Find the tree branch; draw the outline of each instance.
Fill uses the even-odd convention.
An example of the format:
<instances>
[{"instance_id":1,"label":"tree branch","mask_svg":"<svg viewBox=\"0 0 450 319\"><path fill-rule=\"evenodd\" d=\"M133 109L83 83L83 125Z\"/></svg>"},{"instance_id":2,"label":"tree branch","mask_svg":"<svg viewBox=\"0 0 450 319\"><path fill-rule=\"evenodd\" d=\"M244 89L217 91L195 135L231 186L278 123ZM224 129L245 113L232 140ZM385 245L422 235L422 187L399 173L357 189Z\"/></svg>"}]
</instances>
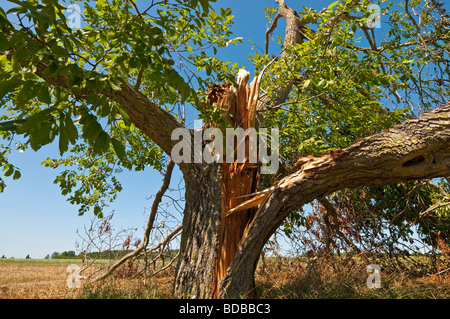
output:
<instances>
[{"instance_id":1,"label":"tree branch","mask_svg":"<svg viewBox=\"0 0 450 319\"><path fill-rule=\"evenodd\" d=\"M79 100L87 100L91 94L104 95L122 106L130 118L132 123L142 131L167 153L170 155L173 147L177 142L171 140L172 131L177 128L186 128L170 114L151 101L135 87L128 83L115 83L119 88L118 92L111 89L82 88L78 92L68 85L68 78L62 75L54 76L45 76L44 72L50 64L42 62L36 62L34 73L51 85L65 89ZM15 49L10 46L7 58L11 59ZM28 41L39 41L29 35ZM13 36L15 32L21 32L16 30L10 32L9 37ZM20 61L21 64L26 61Z\"/></svg>"},{"instance_id":2,"label":"tree branch","mask_svg":"<svg viewBox=\"0 0 450 319\"><path fill-rule=\"evenodd\" d=\"M149 137L168 154L170 155L173 147L178 141L171 141L171 134L174 129L184 127L184 125L180 124L175 118L156 104L152 102L143 94L139 90L128 83L116 83L120 90L116 91L112 90L82 88L81 93L75 92L68 86L66 77L62 76L50 77L44 76L44 71L48 66L44 63L37 63L35 74L37 75L53 86L58 86L67 90L79 99L86 100L92 94L104 95L122 106L130 118L132 123L142 131Z\"/></svg>"},{"instance_id":3,"label":"tree branch","mask_svg":"<svg viewBox=\"0 0 450 319\"><path fill-rule=\"evenodd\" d=\"M131 258L136 257L146 248L149 242L150 233L153 228L154 221L156 216L158 207L161 201L164 194L167 190L169 186L172 173L174 166L174 162L170 160L166 169L165 175L163 181L163 185L157 193L153 202L150 215L144 234L144 238L142 244L132 252L126 255L119 260L110 265L106 271L102 274L93 279L94 282L104 279L108 276L116 269L126 261ZM173 238L175 230L165 239L159 245L152 249L153 251L165 243L167 243L168 238ZM176 235L181 229L180 225L176 230Z\"/></svg>"},{"instance_id":4,"label":"tree branch","mask_svg":"<svg viewBox=\"0 0 450 319\"><path fill-rule=\"evenodd\" d=\"M290 213L315 199L346 188L355 188L363 186L374 187L409 181L450 176L450 101L448 103L432 111L378 134L362 139L346 149L335 151L325 155L300 158L297 166L299 170L279 181L279 183L252 199L241 204L248 209L252 201L264 203L253 221L236 254L221 285L223 296L233 296L237 291L241 291L246 279L238 275L252 272L247 267L254 267L248 262L244 264L241 260L251 258L257 261L259 253L267 241ZM239 206L234 208L234 213L239 213Z\"/></svg>"},{"instance_id":5,"label":"tree branch","mask_svg":"<svg viewBox=\"0 0 450 319\"><path fill-rule=\"evenodd\" d=\"M266 40L265 45L265 54L268 55L269 47L269 38L270 36L273 32L277 26L277 24L278 20L281 16L279 12L275 17L273 22L271 26L266 32L265 36Z\"/></svg>"}]
</instances>

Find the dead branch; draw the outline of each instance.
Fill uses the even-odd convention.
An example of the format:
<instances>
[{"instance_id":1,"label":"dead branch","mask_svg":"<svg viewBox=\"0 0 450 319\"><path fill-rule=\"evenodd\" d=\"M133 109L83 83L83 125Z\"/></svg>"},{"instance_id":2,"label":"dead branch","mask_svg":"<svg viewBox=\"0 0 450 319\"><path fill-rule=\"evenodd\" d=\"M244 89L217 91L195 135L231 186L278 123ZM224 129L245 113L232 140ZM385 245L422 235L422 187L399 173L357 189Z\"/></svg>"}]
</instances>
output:
<instances>
[{"instance_id":1,"label":"dead branch","mask_svg":"<svg viewBox=\"0 0 450 319\"><path fill-rule=\"evenodd\" d=\"M163 185L156 195L152 206L151 211L144 235L144 239L140 246L133 251L112 264L108 268L104 273L97 277L92 280L95 282L103 279L110 275L111 273L126 261L141 254L148 245L150 233L153 228L154 221L156 216L158 207L161 201L164 194L167 190L169 186L172 173L175 163L171 160L170 160L166 169L163 181ZM173 232L162 242L166 242L167 238L173 238ZM178 229L182 226L180 226L176 229Z\"/></svg>"}]
</instances>

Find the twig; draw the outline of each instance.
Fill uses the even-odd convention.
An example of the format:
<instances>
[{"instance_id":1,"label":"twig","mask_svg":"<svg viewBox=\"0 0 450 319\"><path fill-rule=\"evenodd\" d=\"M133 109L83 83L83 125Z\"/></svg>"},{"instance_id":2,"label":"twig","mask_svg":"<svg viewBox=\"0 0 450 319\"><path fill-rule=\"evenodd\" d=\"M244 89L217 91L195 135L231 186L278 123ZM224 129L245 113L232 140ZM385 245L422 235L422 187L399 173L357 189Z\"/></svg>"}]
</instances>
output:
<instances>
[{"instance_id":1,"label":"twig","mask_svg":"<svg viewBox=\"0 0 450 319\"><path fill-rule=\"evenodd\" d=\"M136 89L139 89L141 83L144 70L144 67L142 66L138 74L138 75L135 86Z\"/></svg>"},{"instance_id":2,"label":"twig","mask_svg":"<svg viewBox=\"0 0 450 319\"><path fill-rule=\"evenodd\" d=\"M151 231L152 230L158 207L164 194L169 186L172 173L175 163L171 160L170 160L166 169L165 175L163 180L163 184L161 188L156 195L152 206L151 211L149 218L144 235L144 239L141 245L134 251L126 255L119 260L114 263L101 275L93 279L93 282L95 282L103 279L110 275L111 273L126 261L131 258L136 257L145 249L148 244L149 240L149 236ZM162 242L166 242L167 238Z\"/></svg>"},{"instance_id":3,"label":"twig","mask_svg":"<svg viewBox=\"0 0 450 319\"><path fill-rule=\"evenodd\" d=\"M421 213L420 214L420 218L421 218L427 214L439 208L450 205L450 202L446 202L444 203L439 203L434 205L430 207L425 211Z\"/></svg>"},{"instance_id":4,"label":"twig","mask_svg":"<svg viewBox=\"0 0 450 319\"><path fill-rule=\"evenodd\" d=\"M435 274L427 274L430 276L435 276L448 271L450 270L450 266L449 268L443 270Z\"/></svg>"},{"instance_id":5,"label":"twig","mask_svg":"<svg viewBox=\"0 0 450 319\"><path fill-rule=\"evenodd\" d=\"M278 19L282 16L281 15L279 12L275 17L273 22L269 29L266 32L265 36L266 40L265 47L265 54L268 55L269 45L269 37L273 32L277 26Z\"/></svg>"}]
</instances>

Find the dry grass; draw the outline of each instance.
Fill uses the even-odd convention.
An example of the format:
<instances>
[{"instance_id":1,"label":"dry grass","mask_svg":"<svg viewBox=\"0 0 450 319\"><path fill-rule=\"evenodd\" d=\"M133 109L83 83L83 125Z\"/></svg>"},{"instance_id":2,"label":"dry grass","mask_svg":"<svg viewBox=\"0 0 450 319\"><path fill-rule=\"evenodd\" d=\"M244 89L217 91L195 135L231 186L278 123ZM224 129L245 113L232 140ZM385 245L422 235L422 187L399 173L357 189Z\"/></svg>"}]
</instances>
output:
<instances>
[{"instance_id":1,"label":"dry grass","mask_svg":"<svg viewBox=\"0 0 450 319\"><path fill-rule=\"evenodd\" d=\"M407 271L397 271L381 272L381 289L371 289L367 287L366 282L368 275L366 271L366 263L362 262L333 260L325 262L316 262L309 272L308 262L297 259L286 259L282 260L270 260L267 264L264 272L259 266L256 277L256 289L260 298L276 299L305 298L305 299L328 298L354 299L361 298L384 298L388 299L413 298L433 299L438 298L450 298L450 275L439 276L415 275ZM71 262L62 263L42 262L0 262L0 299L21 299L25 298L34 299L70 299L75 298L98 299L130 299L171 298L171 291L174 278L172 269L158 274L150 279L139 278L125 278L121 276L113 276L98 285L85 284L79 289L73 289L67 288L66 283L67 276L66 269Z\"/></svg>"},{"instance_id":2,"label":"dry grass","mask_svg":"<svg viewBox=\"0 0 450 319\"><path fill-rule=\"evenodd\" d=\"M256 279L256 287L259 297L273 299L279 298L284 299L380 299L450 299L450 276L431 276L417 273L405 268L382 267L381 276L381 288L368 288L367 281L369 274L365 268L371 263L366 261L344 260L332 258L326 261L318 261L309 268L310 264L304 261L295 260L273 262L269 262L264 273L259 269Z\"/></svg>"},{"instance_id":3,"label":"dry grass","mask_svg":"<svg viewBox=\"0 0 450 319\"><path fill-rule=\"evenodd\" d=\"M137 277L128 278L121 276L111 276L100 283L94 284L89 284L85 285L77 291L77 298L84 299L167 299L171 298L172 288L174 277L173 270L168 270L155 275L150 278Z\"/></svg>"}]
</instances>

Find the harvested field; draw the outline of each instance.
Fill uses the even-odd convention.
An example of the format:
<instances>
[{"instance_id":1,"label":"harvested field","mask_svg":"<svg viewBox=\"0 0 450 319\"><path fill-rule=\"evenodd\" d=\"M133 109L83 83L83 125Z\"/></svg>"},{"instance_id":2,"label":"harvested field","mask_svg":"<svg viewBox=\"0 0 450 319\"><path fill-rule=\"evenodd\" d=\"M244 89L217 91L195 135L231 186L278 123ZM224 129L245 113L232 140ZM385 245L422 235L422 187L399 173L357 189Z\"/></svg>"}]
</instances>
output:
<instances>
[{"instance_id":1,"label":"harvested field","mask_svg":"<svg viewBox=\"0 0 450 319\"><path fill-rule=\"evenodd\" d=\"M418 276L405 271L389 270L381 274L381 289L368 289L366 282L368 275L365 268L365 264L352 262L348 263L333 261L326 263L318 263L311 266L307 262L299 260L274 259L267 262L263 270L260 265L256 273L255 281L259 298L268 299L328 299L332 298L349 299L367 298L386 299L450 299L450 275L433 276L425 275ZM71 289L67 287L67 267L75 261L29 260L0 260L0 299L157 299L171 298L171 292L174 276L173 267L150 278L118 275L112 276L99 284L84 284L78 289Z\"/></svg>"},{"instance_id":2,"label":"harvested field","mask_svg":"<svg viewBox=\"0 0 450 319\"><path fill-rule=\"evenodd\" d=\"M151 282L147 282L141 278L111 278L99 284L93 285L82 285L80 289L67 287L67 277L68 279L67 267L72 264L81 262L78 260L74 261L34 260L0 260L0 299L61 299L86 298L169 298L172 284L169 273L162 273L154 277ZM158 290L154 289L158 284Z\"/></svg>"},{"instance_id":3,"label":"harvested field","mask_svg":"<svg viewBox=\"0 0 450 319\"><path fill-rule=\"evenodd\" d=\"M72 298L74 293L71 289L67 288L66 283L67 274L66 270L69 263L34 262L16 261L10 261L6 262L0 262L0 299L10 298L19 299L37 299Z\"/></svg>"}]
</instances>

